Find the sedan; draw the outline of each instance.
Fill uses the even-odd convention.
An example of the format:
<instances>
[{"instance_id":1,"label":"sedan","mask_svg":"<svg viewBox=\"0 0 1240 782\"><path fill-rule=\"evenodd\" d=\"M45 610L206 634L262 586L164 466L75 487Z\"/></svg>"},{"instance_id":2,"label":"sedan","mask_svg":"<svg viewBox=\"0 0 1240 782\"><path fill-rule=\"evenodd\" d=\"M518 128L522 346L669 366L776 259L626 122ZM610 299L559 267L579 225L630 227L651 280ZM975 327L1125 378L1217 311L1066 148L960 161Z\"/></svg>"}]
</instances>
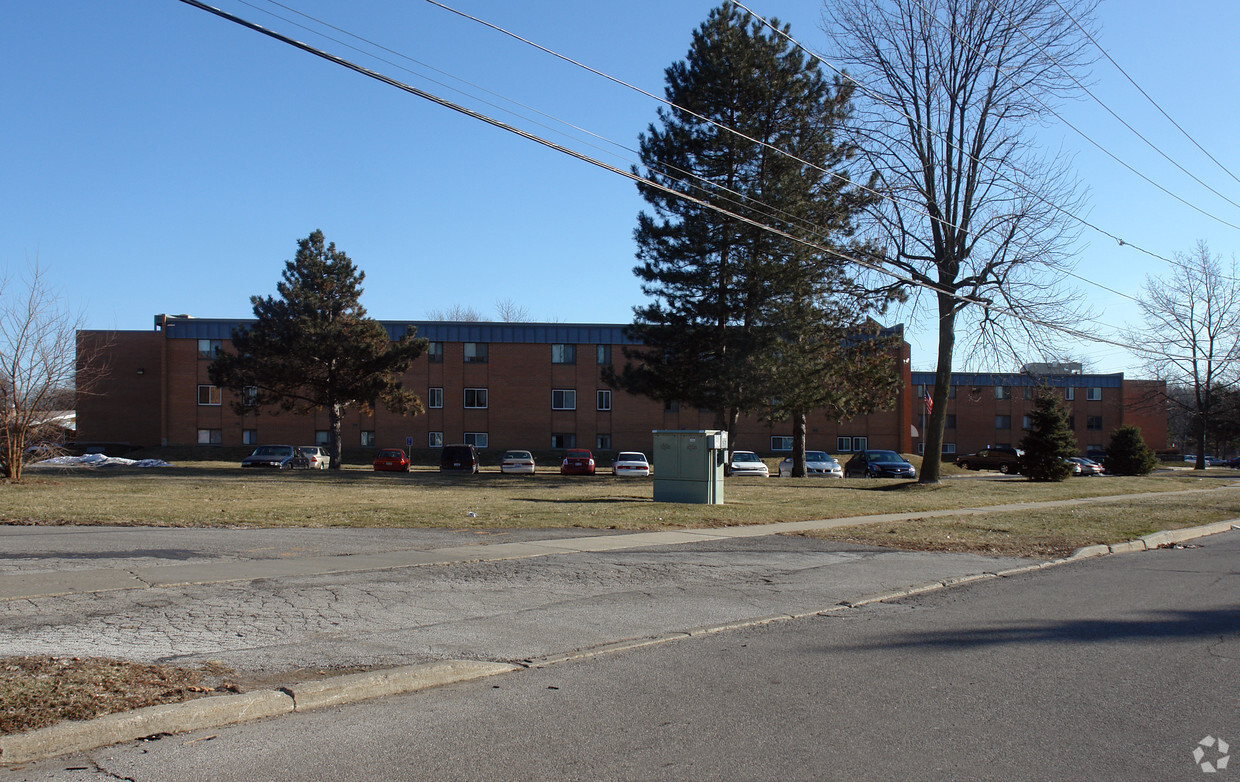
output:
<instances>
[{"instance_id":1,"label":"sedan","mask_svg":"<svg viewBox=\"0 0 1240 782\"><path fill-rule=\"evenodd\" d=\"M843 470L840 464L835 459L824 452L818 451L806 451L806 477L816 477L843 478ZM793 463L793 457L787 457L779 464L779 477L792 477Z\"/></svg>"},{"instance_id":2,"label":"sedan","mask_svg":"<svg viewBox=\"0 0 1240 782\"><path fill-rule=\"evenodd\" d=\"M1074 471L1075 474L1085 477L1103 474L1105 471L1102 465L1090 459L1083 457L1070 457L1069 460L1075 463L1079 469Z\"/></svg>"},{"instance_id":3,"label":"sedan","mask_svg":"<svg viewBox=\"0 0 1240 782\"><path fill-rule=\"evenodd\" d=\"M561 463L560 474L565 475L594 475L596 470L595 460L591 452L586 449L571 449L566 451Z\"/></svg>"},{"instance_id":4,"label":"sedan","mask_svg":"<svg viewBox=\"0 0 1240 782\"><path fill-rule=\"evenodd\" d=\"M326 448L319 446L299 446L298 450L308 458L310 462L310 468L322 470L327 469L330 465L330 456Z\"/></svg>"},{"instance_id":5,"label":"sedan","mask_svg":"<svg viewBox=\"0 0 1240 782\"><path fill-rule=\"evenodd\" d=\"M725 469L725 475L736 476L749 476L765 478L769 477L769 468L757 454L751 451L734 451L731 458Z\"/></svg>"},{"instance_id":6,"label":"sedan","mask_svg":"<svg viewBox=\"0 0 1240 782\"><path fill-rule=\"evenodd\" d=\"M536 468L535 460L531 452L523 450L509 450L504 453L501 462L501 473L506 474L535 474Z\"/></svg>"},{"instance_id":7,"label":"sedan","mask_svg":"<svg viewBox=\"0 0 1240 782\"><path fill-rule=\"evenodd\" d=\"M648 477L651 473L651 467L643 453L637 452L620 452L613 464L613 474L622 477Z\"/></svg>"},{"instance_id":8,"label":"sedan","mask_svg":"<svg viewBox=\"0 0 1240 782\"><path fill-rule=\"evenodd\" d=\"M292 445L265 445L257 448L251 455L244 458L241 463L242 468L257 467L266 467L278 469L309 469L310 465L309 459Z\"/></svg>"},{"instance_id":9,"label":"sedan","mask_svg":"<svg viewBox=\"0 0 1240 782\"><path fill-rule=\"evenodd\" d=\"M916 478L916 471L912 464L893 451L885 450L867 450L856 453L848 462L845 468L845 477L851 477Z\"/></svg>"},{"instance_id":10,"label":"sedan","mask_svg":"<svg viewBox=\"0 0 1240 782\"><path fill-rule=\"evenodd\" d=\"M410 462L403 450L399 449L382 449L378 453L373 463L373 471L389 471L408 472L410 468Z\"/></svg>"}]
</instances>

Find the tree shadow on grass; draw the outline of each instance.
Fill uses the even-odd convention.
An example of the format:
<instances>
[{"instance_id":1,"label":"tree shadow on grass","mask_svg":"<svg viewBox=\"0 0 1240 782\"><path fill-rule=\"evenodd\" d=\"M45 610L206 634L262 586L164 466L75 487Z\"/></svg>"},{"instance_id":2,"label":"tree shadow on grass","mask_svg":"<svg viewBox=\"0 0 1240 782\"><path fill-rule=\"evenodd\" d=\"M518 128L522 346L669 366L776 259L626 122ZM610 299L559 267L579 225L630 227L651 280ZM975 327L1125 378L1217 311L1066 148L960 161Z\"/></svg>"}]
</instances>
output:
<instances>
[{"instance_id":1,"label":"tree shadow on grass","mask_svg":"<svg viewBox=\"0 0 1240 782\"><path fill-rule=\"evenodd\" d=\"M1234 635L1240 631L1240 608L1219 608L1214 609L1150 612L1147 618L1124 620L1101 620L1085 619L1048 622L1006 623L976 628L936 631L889 636L876 643L831 647L831 651L860 651L889 650L893 648L966 649L1015 644L1053 643L1058 644L1107 644L1156 640L1186 640Z\"/></svg>"}]
</instances>

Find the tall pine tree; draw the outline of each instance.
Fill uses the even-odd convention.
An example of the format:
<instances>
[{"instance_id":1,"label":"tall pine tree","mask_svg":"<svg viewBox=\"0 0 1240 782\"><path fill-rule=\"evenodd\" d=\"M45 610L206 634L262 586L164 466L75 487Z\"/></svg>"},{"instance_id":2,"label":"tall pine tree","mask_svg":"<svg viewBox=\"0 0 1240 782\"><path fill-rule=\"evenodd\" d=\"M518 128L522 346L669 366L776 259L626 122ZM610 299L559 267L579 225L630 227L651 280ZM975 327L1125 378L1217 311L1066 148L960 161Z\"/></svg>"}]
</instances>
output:
<instances>
[{"instance_id":1,"label":"tall pine tree","mask_svg":"<svg viewBox=\"0 0 1240 782\"><path fill-rule=\"evenodd\" d=\"M256 323L233 331L232 342L236 352L223 352L208 368L212 383L241 393L234 407L238 414L266 408L307 414L324 408L329 413L331 469L341 467L341 419L348 408L367 410L379 402L400 415L423 411L420 399L400 385L399 376L426 348L428 340L415 338L412 326L399 340L392 341L384 325L368 317L360 301L364 276L347 256L317 230L299 242L295 259L286 263L281 282L277 284L278 297L251 296Z\"/></svg>"},{"instance_id":2,"label":"tall pine tree","mask_svg":"<svg viewBox=\"0 0 1240 782\"><path fill-rule=\"evenodd\" d=\"M1062 481L1072 474L1074 467L1067 459L1078 454L1078 450L1074 435L1068 424L1067 413L1059 399L1047 386L1039 387L1035 402L1035 409L1030 415L1030 426L1019 447L1024 451L1022 469L1028 478L1035 481Z\"/></svg>"},{"instance_id":3,"label":"tall pine tree","mask_svg":"<svg viewBox=\"0 0 1240 782\"><path fill-rule=\"evenodd\" d=\"M695 32L687 58L665 69L667 107L640 138L642 167L634 171L659 185L637 185L653 212L640 214L635 234L640 264L634 269L652 303L637 308L629 333L642 347L626 350L627 366L608 381L634 393L716 411L717 425L732 432L741 414L769 412L773 395L791 400L809 382L822 384L822 363L806 358L824 344L838 345L874 301L854 283L837 251L868 253L868 248L851 242L853 216L868 205L870 196L851 181L844 166L855 150L835 135L847 116L851 87L829 82L799 49L736 6L724 2ZM772 225L790 237L762 229Z\"/></svg>"}]
</instances>

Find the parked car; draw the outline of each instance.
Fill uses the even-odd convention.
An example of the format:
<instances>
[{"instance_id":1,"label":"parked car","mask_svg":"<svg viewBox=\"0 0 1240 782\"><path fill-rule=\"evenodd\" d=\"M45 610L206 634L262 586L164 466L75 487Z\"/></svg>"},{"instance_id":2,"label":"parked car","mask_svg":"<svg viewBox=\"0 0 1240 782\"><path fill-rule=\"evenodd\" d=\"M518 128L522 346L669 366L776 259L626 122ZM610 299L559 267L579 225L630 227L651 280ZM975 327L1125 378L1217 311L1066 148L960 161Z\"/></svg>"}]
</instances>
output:
<instances>
[{"instance_id":1,"label":"parked car","mask_svg":"<svg viewBox=\"0 0 1240 782\"><path fill-rule=\"evenodd\" d=\"M916 478L916 471L912 464L895 452L888 450L865 450L857 453L848 461L844 469L846 477Z\"/></svg>"},{"instance_id":2,"label":"parked car","mask_svg":"<svg viewBox=\"0 0 1240 782\"><path fill-rule=\"evenodd\" d=\"M257 447L254 452L242 460L241 464L242 468L257 467L266 467L278 469L310 469L310 460L296 448L290 445L265 445Z\"/></svg>"},{"instance_id":3,"label":"parked car","mask_svg":"<svg viewBox=\"0 0 1240 782\"><path fill-rule=\"evenodd\" d=\"M505 474L535 474L536 468L535 460L531 452L523 450L509 450L504 453L501 462L501 472Z\"/></svg>"},{"instance_id":4,"label":"parked car","mask_svg":"<svg viewBox=\"0 0 1240 782\"><path fill-rule=\"evenodd\" d=\"M1240 456L1234 456L1227 461L1227 466L1236 469L1240 469Z\"/></svg>"},{"instance_id":5,"label":"parked car","mask_svg":"<svg viewBox=\"0 0 1240 782\"><path fill-rule=\"evenodd\" d=\"M440 473L461 472L473 475L479 472L476 449L473 445L455 444L442 447L440 466Z\"/></svg>"},{"instance_id":6,"label":"parked car","mask_svg":"<svg viewBox=\"0 0 1240 782\"><path fill-rule=\"evenodd\" d=\"M373 471L389 471L408 472L410 468L410 462L403 450L399 449L381 449L376 456L373 462Z\"/></svg>"},{"instance_id":7,"label":"parked car","mask_svg":"<svg viewBox=\"0 0 1240 782\"><path fill-rule=\"evenodd\" d=\"M310 468L322 470L327 469L330 465L330 456L326 448L319 446L299 446L298 450L306 456L310 462Z\"/></svg>"},{"instance_id":8,"label":"parked car","mask_svg":"<svg viewBox=\"0 0 1240 782\"><path fill-rule=\"evenodd\" d=\"M561 475L594 475L596 471L595 459L590 451L586 449L570 449L565 452L560 469Z\"/></svg>"},{"instance_id":9,"label":"parked car","mask_svg":"<svg viewBox=\"0 0 1240 782\"><path fill-rule=\"evenodd\" d=\"M960 455L955 459L955 464L963 469L974 470L997 470L1004 474L1012 474L1021 472L1021 460L1023 456L1023 451L1013 448L986 448L971 454Z\"/></svg>"},{"instance_id":10,"label":"parked car","mask_svg":"<svg viewBox=\"0 0 1240 782\"><path fill-rule=\"evenodd\" d=\"M763 460L755 453L751 451L734 451L729 462L725 467L725 475L738 477L749 476L765 478L769 477L769 469Z\"/></svg>"},{"instance_id":11,"label":"parked car","mask_svg":"<svg viewBox=\"0 0 1240 782\"><path fill-rule=\"evenodd\" d=\"M806 451L806 477L824 477L843 478L843 468L834 458L822 451ZM787 457L779 464L779 477L792 477L793 457Z\"/></svg>"},{"instance_id":12,"label":"parked car","mask_svg":"<svg viewBox=\"0 0 1240 782\"><path fill-rule=\"evenodd\" d=\"M1082 457L1070 457L1070 461L1074 462L1078 468L1073 473L1085 477L1104 474L1105 470L1102 465L1088 458Z\"/></svg>"},{"instance_id":13,"label":"parked car","mask_svg":"<svg viewBox=\"0 0 1240 782\"><path fill-rule=\"evenodd\" d=\"M649 477L652 472L651 467L644 454L639 452L620 452L613 463L613 475L624 477Z\"/></svg>"}]
</instances>

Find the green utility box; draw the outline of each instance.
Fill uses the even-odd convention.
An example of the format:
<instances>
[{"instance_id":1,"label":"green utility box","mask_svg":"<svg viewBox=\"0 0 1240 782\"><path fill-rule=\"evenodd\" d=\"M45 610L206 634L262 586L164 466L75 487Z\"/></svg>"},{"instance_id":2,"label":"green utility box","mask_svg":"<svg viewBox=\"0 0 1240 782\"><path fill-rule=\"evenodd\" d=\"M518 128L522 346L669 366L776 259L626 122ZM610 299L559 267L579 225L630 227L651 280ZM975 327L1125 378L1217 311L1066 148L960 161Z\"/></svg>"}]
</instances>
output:
<instances>
[{"instance_id":1,"label":"green utility box","mask_svg":"<svg viewBox=\"0 0 1240 782\"><path fill-rule=\"evenodd\" d=\"M704 504L724 504L724 467L727 456L727 432L718 430L654 430L653 435L653 499L658 502L670 502Z\"/></svg>"}]
</instances>

